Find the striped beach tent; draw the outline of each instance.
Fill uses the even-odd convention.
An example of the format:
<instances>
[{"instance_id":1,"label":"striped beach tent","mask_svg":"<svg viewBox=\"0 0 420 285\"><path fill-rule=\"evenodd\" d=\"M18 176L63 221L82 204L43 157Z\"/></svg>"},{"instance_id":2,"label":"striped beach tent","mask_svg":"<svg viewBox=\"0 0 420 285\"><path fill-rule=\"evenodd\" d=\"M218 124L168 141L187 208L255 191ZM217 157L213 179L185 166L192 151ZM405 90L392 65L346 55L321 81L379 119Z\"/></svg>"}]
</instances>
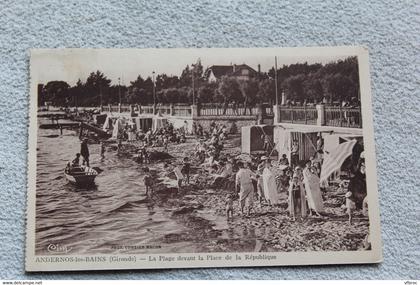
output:
<instances>
[{"instance_id":1,"label":"striped beach tent","mask_svg":"<svg viewBox=\"0 0 420 285\"><path fill-rule=\"evenodd\" d=\"M339 144L335 149L328 154L324 153L324 160L322 166L320 178L320 182L326 182L329 176L340 169L345 160L352 154L353 148L358 140L354 139L349 141Z\"/></svg>"}]
</instances>

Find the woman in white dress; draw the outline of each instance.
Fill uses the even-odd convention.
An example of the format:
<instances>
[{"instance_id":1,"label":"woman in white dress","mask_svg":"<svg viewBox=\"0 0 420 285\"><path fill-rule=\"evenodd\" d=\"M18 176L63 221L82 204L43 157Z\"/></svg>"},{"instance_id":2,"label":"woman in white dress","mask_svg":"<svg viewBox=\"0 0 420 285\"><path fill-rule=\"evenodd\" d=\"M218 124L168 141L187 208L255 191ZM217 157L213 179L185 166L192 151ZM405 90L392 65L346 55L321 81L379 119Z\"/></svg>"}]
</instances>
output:
<instances>
[{"instance_id":1,"label":"woman in white dress","mask_svg":"<svg viewBox=\"0 0 420 285\"><path fill-rule=\"evenodd\" d=\"M308 161L304 170L303 171L303 180L304 184L310 212L310 215L312 215L312 210L316 215L321 216L320 213L324 211L322 196L320 188L320 180L318 176L312 170L310 161Z\"/></svg>"},{"instance_id":2,"label":"woman in white dress","mask_svg":"<svg viewBox=\"0 0 420 285\"><path fill-rule=\"evenodd\" d=\"M277 191L277 185L275 179L275 175L274 175L270 160L266 158L265 162L265 166L263 172L263 189L265 198L268 202L270 205L274 205L279 204L280 197Z\"/></svg>"}]
</instances>

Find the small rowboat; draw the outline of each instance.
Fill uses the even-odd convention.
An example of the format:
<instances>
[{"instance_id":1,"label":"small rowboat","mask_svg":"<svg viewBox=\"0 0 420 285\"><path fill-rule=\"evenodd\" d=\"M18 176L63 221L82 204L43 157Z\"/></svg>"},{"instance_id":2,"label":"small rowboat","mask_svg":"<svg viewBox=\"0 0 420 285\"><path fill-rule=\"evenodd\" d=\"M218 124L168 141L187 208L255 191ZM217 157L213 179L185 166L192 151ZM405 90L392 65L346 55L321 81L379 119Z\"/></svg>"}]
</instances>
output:
<instances>
[{"instance_id":1,"label":"small rowboat","mask_svg":"<svg viewBox=\"0 0 420 285\"><path fill-rule=\"evenodd\" d=\"M76 167L66 168L64 172L66 179L70 182L79 185L88 185L93 183L98 173L96 170L90 167L84 166L80 166Z\"/></svg>"}]
</instances>

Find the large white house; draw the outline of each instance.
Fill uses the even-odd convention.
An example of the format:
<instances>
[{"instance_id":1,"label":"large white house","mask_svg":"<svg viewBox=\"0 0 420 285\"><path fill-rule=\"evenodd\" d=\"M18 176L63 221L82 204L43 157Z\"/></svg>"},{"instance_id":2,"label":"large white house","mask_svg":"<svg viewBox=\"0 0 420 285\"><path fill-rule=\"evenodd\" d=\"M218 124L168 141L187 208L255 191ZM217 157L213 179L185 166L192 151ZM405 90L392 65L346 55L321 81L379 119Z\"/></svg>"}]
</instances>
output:
<instances>
[{"instance_id":1,"label":"large white house","mask_svg":"<svg viewBox=\"0 0 420 285\"><path fill-rule=\"evenodd\" d=\"M211 66L205 71L205 75L209 83L210 82L216 82L224 76L234 77L240 80L249 80L250 78L257 77L258 72L249 66L245 64L238 65L234 64L235 65L215 65Z\"/></svg>"}]
</instances>

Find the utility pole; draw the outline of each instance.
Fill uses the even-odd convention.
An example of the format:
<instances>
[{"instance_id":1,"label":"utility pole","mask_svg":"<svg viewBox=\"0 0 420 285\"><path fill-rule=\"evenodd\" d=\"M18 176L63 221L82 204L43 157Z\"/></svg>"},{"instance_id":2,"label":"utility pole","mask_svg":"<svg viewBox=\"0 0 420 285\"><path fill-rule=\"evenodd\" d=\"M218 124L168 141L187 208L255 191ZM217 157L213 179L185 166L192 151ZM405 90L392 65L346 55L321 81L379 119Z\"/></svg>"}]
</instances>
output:
<instances>
[{"instance_id":1,"label":"utility pole","mask_svg":"<svg viewBox=\"0 0 420 285\"><path fill-rule=\"evenodd\" d=\"M154 110L156 110L156 91L155 76L155 71L152 72L153 89L153 102Z\"/></svg>"},{"instance_id":2,"label":"utility pole","mask_svg":"<svg viewBox=\"0 0 420 285\"><path fill-rule=\"evenodd\" d=\"M100 98L100 106L101 108L103 103L102 98L102 85L99 86Z\"/></svg>"},{"instance_id":3,"label":"utility pole","mask_svg":"<svg viewBox=\"0 0 420 285\"><path fill-rule=\"evenodd\" d=\"M275 55L275 97L277 107L278 105L278 83L277 68L277 58Z\"/></svg>"},{"instance_id":4,"label":"utility pole","mask_svg":"<svg viewBox=\"0 0 420 285\"><path fill-rule=\"evenodd\" d=\"M120 85L120 76L118 79L118 87L119 99L119 103L121 106L121 92L120 88L121 90Z\"/></svg>"},{"instance_id":5,"label":"utility pole","mask_svg":"<svg viewBox=\"0 0 420 285\"><path fill-rule=\"evenodd\" d=\"M193 66L192 71L192 104L195 105L195 85L194 70L194 65L191 66Z\"/></svg>"}]
</instances>

